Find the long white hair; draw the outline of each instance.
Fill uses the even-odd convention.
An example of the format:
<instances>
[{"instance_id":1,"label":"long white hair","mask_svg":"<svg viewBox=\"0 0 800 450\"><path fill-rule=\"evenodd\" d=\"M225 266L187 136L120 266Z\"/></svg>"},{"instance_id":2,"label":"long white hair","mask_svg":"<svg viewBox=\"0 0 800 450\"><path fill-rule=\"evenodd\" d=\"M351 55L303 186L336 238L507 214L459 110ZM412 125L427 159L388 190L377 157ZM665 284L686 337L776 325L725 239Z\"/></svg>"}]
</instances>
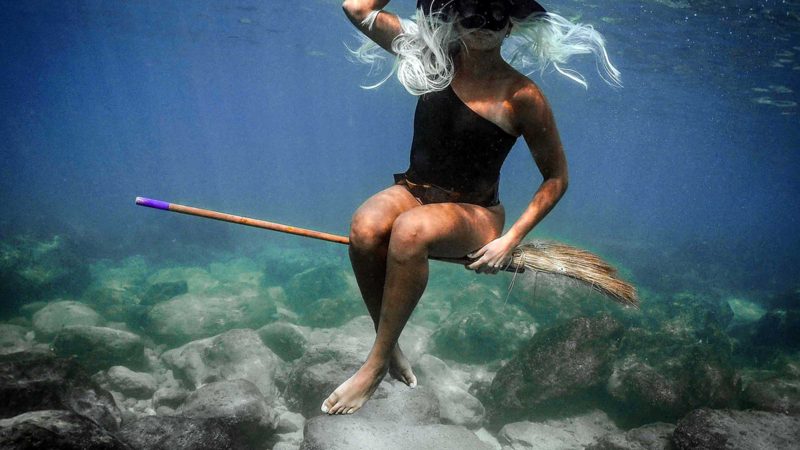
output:
<instances>
[{"instance_id":1,"label":"long white hair","mask_svg":"<svg viewBox=\"0 0 800 450\"><path fill-rule=\"evenodd\" d=\"M572 56L580 54L594 54L598 70L602 79L612 86L621 86L620 72L613 66L606 51L604 37L590 25L576 24L556 13L534 14L524 20L512 20L511 35L502 46L502 53L509 63L526 75L536 70L543 73L551 66L560 74L588 88L586 80L580 73L565 66ZM392 40L392 50L396 55L391 70L383 79L372 85L362 87L369 89L378 87L396 74L399 82L414 96L445 89L454 77L453 57L463 45L452 21L442 14L424 14L420 8L411 20L401 19L401 33ZM361 45L350 52L354 60L368 64L374 69L379 68L390 55L365 36L360 34ZM362 23L371 29L380 11L373 11Z\"/></svg>"}]
</instances>

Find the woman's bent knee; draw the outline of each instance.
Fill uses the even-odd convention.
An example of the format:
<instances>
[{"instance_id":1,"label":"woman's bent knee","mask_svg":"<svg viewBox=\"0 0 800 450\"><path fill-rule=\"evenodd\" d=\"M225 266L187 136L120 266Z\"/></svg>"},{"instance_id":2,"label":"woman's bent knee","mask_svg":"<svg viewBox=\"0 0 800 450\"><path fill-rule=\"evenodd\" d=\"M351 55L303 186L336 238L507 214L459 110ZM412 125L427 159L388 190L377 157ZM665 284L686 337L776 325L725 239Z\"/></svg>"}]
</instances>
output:
<instances>
[{"instance_id":1,"label":"woman's bent knee","mask_svg":"<svg viewBox=\"0 0 800 450\"><path fill-rule=\"evenodd\" d=\"M398 259L407 259L422 256L427 257L428 247L430 239L429 235L425 229L426 225L417 219L406 215L401 215L394 222L391 232L389 244L389 256Z\"/></svg>"},{"instance_id":2,"label":"woman's bent knee","mask_svg":"<svg viewBox=\"0 0 800 450\"><path fill-rule=\"evenodd\" d=\"M387 245L391 228L391 222L373 213L359 210L354 215L351 222L350 233L350 245L355 248L368 250Z\"/></svg>"}]
</instances>

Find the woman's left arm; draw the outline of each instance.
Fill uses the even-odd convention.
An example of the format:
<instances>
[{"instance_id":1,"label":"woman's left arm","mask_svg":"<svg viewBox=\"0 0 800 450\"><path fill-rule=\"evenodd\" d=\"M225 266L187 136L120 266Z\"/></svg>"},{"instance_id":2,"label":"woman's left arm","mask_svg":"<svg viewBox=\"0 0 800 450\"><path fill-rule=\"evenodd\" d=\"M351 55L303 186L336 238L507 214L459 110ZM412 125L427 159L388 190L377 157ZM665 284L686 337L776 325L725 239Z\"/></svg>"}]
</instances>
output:
<instances>
[{"instance_id":1,"label":"woman's left arm","mask_svg":"<svg viewBox=\"0 0 800 450\"><path fill-rule=\"evenodd\" d=\"M566 191L568 184L568 172L567 163L551 108L543 95L532 82L517 92L511 102L519 128L543 177L543 181L527 207L520 217L505 234L467 256L476 260L466 267L479 272L495 273L509 263L513 251L533 228L550 212Z\"/></svg>"}]
</instances>

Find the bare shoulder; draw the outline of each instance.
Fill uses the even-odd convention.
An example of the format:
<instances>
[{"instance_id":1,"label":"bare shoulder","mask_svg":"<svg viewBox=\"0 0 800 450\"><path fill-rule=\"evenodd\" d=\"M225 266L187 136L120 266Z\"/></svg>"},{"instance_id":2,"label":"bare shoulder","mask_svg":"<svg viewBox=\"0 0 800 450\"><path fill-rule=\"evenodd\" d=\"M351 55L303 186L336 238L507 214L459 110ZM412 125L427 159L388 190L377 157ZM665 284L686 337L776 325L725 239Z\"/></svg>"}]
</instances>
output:
<instances>
[{"instance_id":1,"label":"bare shoulder","mask_svg":"<svg viewBox=\"0 0 800 450\"><path fill-rule=\"evenodd\" d=\"M511 86L511 95L509 100L515 112L515 115L520 115L529 116L533 114L549 111L550 107L543 93L537 85L531 80L524 76L518 75Z\"/></svg>"},{"instance_id":2,"label":"bare shoulder","mask_svg":"<svg viewBox=\"0 0 800 450\"><path fill-rule=\"evenodd\" d=\"M551 108L545 96L538 86L530 79L518 73L511 85L511 89L509 94L509 103L513 112L513 119L515 128L521 131L529 130L533 127L547 127L553 120Z\"/></svg>"}]
</instances>

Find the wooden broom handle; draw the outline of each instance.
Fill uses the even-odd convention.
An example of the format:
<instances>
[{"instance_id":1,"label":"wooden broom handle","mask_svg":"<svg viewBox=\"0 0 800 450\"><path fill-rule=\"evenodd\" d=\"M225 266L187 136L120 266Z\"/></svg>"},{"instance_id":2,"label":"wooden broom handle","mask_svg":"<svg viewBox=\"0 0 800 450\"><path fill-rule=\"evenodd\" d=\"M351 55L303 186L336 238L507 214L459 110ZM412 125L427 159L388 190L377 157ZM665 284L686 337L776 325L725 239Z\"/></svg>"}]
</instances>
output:
<instances>
[{"instance_id":1,"label":"wooden broom handle","mask_svg":"<svg viewBox=\"0 0 800 450\"><path fill-rule=\"evenodd\" d=\"M142 206L212 219L296 235L347 245L350 243L348 237L266 221L204 209L136 196L136 204ZM470 264L473 260L469 258L430 257L430 259L464 265ZM510 266L503 269L510 272L521 272L525 269Z\"/></svg>"}]
</instances>

